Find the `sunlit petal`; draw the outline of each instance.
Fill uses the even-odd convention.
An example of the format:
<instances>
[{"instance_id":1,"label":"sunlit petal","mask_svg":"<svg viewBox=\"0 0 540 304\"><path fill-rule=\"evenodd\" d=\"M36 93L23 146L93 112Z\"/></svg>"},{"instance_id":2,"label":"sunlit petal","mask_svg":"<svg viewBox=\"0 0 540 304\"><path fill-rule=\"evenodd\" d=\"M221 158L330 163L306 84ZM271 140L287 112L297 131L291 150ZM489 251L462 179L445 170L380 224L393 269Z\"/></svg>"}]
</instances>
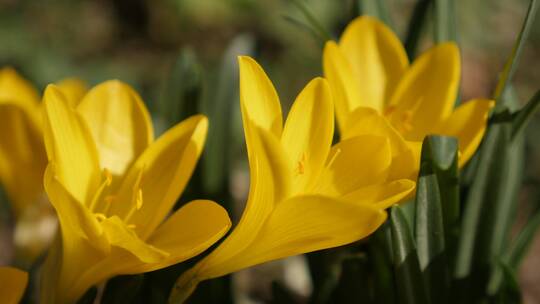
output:
<instances>
[{"instance_id":1,"label":"sunlit petal","mask_svg":"<svg viewBox=\"0 0 540 304\"><path fill-rule=\"evenodd\" d=\"M281 140L281 142L288 157L295 166L293 176L294 188L298 191L310 186L315 182L325 163L332 141L334 129L334 121L333 106L329 89L326 81L320 78L316 78L307 85L297 98L292 107L288 115Z\"/></svg>"},{"instance_id":2,"label":"sunlit petal","mask_svg":"<svg viewBox=\"0 0 540 304\"><path fill-rule=\"evenodd\" d=\"M383 110L387 100L389 99L408 66L408 59L405 50L397 36L386 25L374 18L369 16L361 16L352 21L347 27L341 37L339 43L339 47L348 61L355 77L355 85L358 89L359 95L359 100L353 100L354 105L374 108L379 111Z\"/></svg>"},{"instance_id":3,"label":"sunlit petal","mask_svg":"<svg viewBox=\"0 0 540 304\"><path fill-rule=\"evenodd\" d=\"M98 85L88 92L77 108L87 123L91 131L99 153L101 168L106 168L116 175L122 174L129 166L148 146L153 140L153 129L150 116L144 104L137 93L128 85L116 80L111 80Z\"/></svg>"}]
</instances>

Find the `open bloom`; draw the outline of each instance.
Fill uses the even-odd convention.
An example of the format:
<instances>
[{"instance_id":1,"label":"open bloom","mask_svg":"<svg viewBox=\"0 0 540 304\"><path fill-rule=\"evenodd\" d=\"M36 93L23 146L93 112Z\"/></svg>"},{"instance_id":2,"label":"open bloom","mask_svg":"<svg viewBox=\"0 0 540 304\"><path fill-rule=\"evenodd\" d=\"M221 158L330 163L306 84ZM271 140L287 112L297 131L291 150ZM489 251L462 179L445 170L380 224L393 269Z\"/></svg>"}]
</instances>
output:
<instances>
[{"instance_id":1,"label":"open bloom","mask_svg":"<svg viewBox=\"0 0 540 304\"><path fill-rule=\"evenodd\" d=\"M53 213L46 199L43 189L43 176L47 162L42 132L41 119L39 114L41 110L40 97L39 93L27 80L23 78L12 68L1 68L0 73L0 181L6 192L16 219L15 242L18 250L19 258L29 263L42 252L49 243L56 227ZM70 96L69 101L74 104L84 94L85 86L82 81L75 79L67 79L59 83L62 92Z\"/></svg>"},{"instance_id":2,"label":"open bloom","mask_svg":"<svg viewBox=\"0 0 540 304\"><path fill-rule=\"evenodd\" d=\"M283 127L280 103L274 87L260 66L250 57L240 57L240 77L241 107L250 168L251 183L247 204L239 223L231 234L211 253L179 278L171 299L175 301L185 300L200 281L221 276L250 266L285 257L343 245L362 239L377 229L386 219L384 208L407 196L414 189L414 182L408 180L388 181L388 172L391 162L390 148L386 137L367 135L347 139L331 147L334 128L334 116L330 90L325 80L321 78L313 79L296 98Z\"/></svg>"},{"instance_id":3,"label":"open bloom","mask_svg":"<svg viewBox=\"0 0 540 304\"><path fill-rule=\"evenodd\" d=\"M7 304L18 304L22 298L28 282L28 273L12 267L4 266L0 266L0 303Z\"/></svg>"},{"instance_id":4,"label":"open bloom","mask_svg":"<svg viewBox=\"0 0 540 304\"><path fill-rule=\"evenodd\" d=\"M85 96L76 109L70 107L64 95L53 84L47 88L44 95L44 136L49 163L44 178L45 189L57 213L61 229L60 237L49 253L43 272L41 293L42 303L73 303L90 287L115 275L140 273L155 270L181 262L203 251L224 235L230 226L230 221L225 210L214 202L203 200L191 201L166 218L188 181L203 148L207 130L207 117L197 115L189 118L167 131L154 142L153 129L149 114L137 93L128 86L118 81L109 81L95 87Z\"/></svg>"},{"instance_id":5,"label":"open bloom","mask_svg":"<svg viewBox=\"0 0 540 304\"><path fill-rule=\"evenodd\" d=\"M484 99L475 99L465 103L454 110L454 105L458 92L460 77L460 57L458 47L453 43L445 43L434 46L420 56L410 65L404 49L397 36L382 23L372 17L364 16L356 19L347 26L338 44L332 41L328 41L324 49L323 60L324 73L329 82L335 98L336 115L342 140L362 134L377 134L386 136L390 139L393 158L392 177L414 177L418 170L422 139L429 134L454 136L458 138L460 155L459 164L463 165L475 152L485 131L488 113L494 102Z\"/></svg>"}]
</instances>

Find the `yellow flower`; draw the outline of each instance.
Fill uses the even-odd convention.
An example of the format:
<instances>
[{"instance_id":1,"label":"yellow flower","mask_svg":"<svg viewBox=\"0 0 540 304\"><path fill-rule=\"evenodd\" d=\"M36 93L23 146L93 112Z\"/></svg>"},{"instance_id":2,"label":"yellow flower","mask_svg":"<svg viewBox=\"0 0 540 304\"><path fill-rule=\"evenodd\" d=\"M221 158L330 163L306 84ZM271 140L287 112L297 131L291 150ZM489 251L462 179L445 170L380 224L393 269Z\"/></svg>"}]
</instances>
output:
<instances>
[{"instance_id":1,"label":"yellow flower","mask_svg":"<svg viewBox=\"0 0 540 304\"><path fill-rule=\"evenodd\" d=\"M0 303L7 304L15 304L19 303L22 298L28 282L28 275L26 272L19 270L15 268L4 266L0 266Z\"/></svg>"},{"instance_id":2,"label":"yellow flower","mask_svg":"<svg viewBox=\"0 0 540 304\"><path fill-rule=\"evenodd\" d=\"M60 237L49 253L43 272L41 296L42 303L74 303L88 288L115 275L140 273L155 270L181 262L202 252L224 235L230 226L230 221L225 210L214 202L202 200L193 201L185 205L166 219L189 179L202 150L207 132L207 118L198 114L178 124L154 141L151 119L140 97L128 86L118 81L108 81L90 90L75 109L69 106L65 97L55 85L50 85L44 93L44 136L49 163L44 178L45 189L57 213L61 229Z\"/></svg>"},{"instance_id":3,"label":"yellow flower","mask_svg":"<svg viewBox=\"0 0 540 304\"><path fill-rule=\"evenodd\" d=\"M325 80L321 78L313 79L296 98L283 127L281 108L277 93L261 67L250 57L239 57L240 77L241 107L250 167L251 185L246 207L240 221L234 230L216 249L180 278L171 297L173 302L180 302L186 299L200 281L225 275L253 265L285 257L343 245L362 239L377 229L386 219L385 208L406 196L413 190L415 183L409 180L387 181L391 157L388 141L383 137L368 135L351 138L331 147L334 130L334 116L330 90Z\"/></svg>"},{"instance_id":4,"label":"yellow flower","mask_svg":"<svg viewBox=\"0 0 540 304\"><path fill-rule=\"evenodd\" d=\"M29 82L20 76L11 68L2 68L0 72L0 121L2 121L2 127L0 131L0 181L6 192L16 219L15 242L18 249L18 258L28 264L38 256L49 243L54 232L55 224L53 213L46 199L43 189L43 175L47 163L47 159L42 137L42 129L40 116L41 106L39 93ZM85 90L84 82L76 79L61 82L62 92L69 94L73 104Z\"/></svg>"},{"instance_id":5,"label":"yellow flower","mask_svg":"<svg viewBox=\"0 0 540 304\"><path fill-rule=\"evenodd\" d=\"M392 177L415 177L418 170L422 139L429 134L454 136L459 139L460 165L464 164L475 152L485 131L488 113L494 102L484 99L473 99L453 110L458 91L460 78L460 57L458 47L453 43L445 43L434 46L416 59L410 66L404 48L396 35L381 22L371 17L364 16L356 19L347 26L338 44L332 41L328 41L324 49L323 60L324 73L330 84L335 100L336 114L342 140L362 134L377 134L386 136L390 139L393 158Z\"/></svg>"}]
</instances>

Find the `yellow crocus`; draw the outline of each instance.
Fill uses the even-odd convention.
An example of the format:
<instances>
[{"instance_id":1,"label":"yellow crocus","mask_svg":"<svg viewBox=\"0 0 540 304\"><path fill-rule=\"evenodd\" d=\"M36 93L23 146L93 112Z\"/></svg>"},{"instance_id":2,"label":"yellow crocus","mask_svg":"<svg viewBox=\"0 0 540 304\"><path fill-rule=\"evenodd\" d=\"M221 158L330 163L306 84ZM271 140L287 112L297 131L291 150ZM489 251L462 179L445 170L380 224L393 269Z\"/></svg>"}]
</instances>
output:
<instances>
[{"instance_id":1,"label":"yellow crocus","mask_svg":"<svg viewBox=\"0 0 540 304\"><path fill-rule=\"evenodd\" d=\"M460 54L457 46L451 42L436 45L422 54L410 65L404 48L396 35L381 22L372 17L362 16L354 20L347 26L338 43L331 41L327 42L324 49L323 62L324 73L330 84L335 100L336 115L342 140L362 134L377 134L386 136L390 139L393 158L392 177L414 177L418 171L422 140L428 133L458 137L461 167L475 152L484 134L489 110L494 102L486 99L474 99L464 103L454 110L460 82Z\"/></svg>"},{"instance_id":2,"label":"yellow crocus","mask_svg":"<svg viewBox=\"0 0 540 304\"><path fill-rule=\"evenodd\" d=\"M91 89L74 110L56 85L47 86L44 96L44 136L49 163L44 178L45 189L58 215L61 234L49 253L43 270L41 296L42 303L73 303L90 287L116 275L140 273L159 269L181 262L202 252L224 235L230 226L230 221L225 210L214 202L203 200L191 201L166 218L189 180L203 147L207 131L207 118L201 115L192 116L169 130L154 141L151 118L139 95L127 85L118 81L108 81Z\"/></svg>"},{"instance_id":3,"label":"yellow crocus","mask_svg":"<svg viewBox=\"0 0 540 304\"><path fill-rule=\"evenodd\" d=\"M239 57L241 106L250 170L251 184L246 206L239 223L228 237L211 253L179 278L171 298L171 302L180 302L186 299L200 281L225 275L261 263L285 257L343 245L362 239L377 229L386 219L385 208L408 195L413 190L415 183L409 180L388 181L388 172L391 162L390 148L386 138L372 135L359 136L345 140L331 147L334 130L334 117L332 99L328 85L322 77L312 80L297 97L283 126L280 102L274 87L261 67L250 57Z\"/></svg>"},{"instance_id":4,"label":"yellow crocus","mask_svg":"<svg viewBox=\"0 0 540 304\"><path fill-rule=\"evenodd\" d=\"M20 302L24 294L24 292L28 283L28 273L12 267L6 266L0 266L0 303L5 304L16 304Z\"/></svg>"},{"instance_id":5,"label":"yellow crocus","mask_svg":"<svg viewBox=\"0 0 540 304\"><path fill-rule=\"evenodd\" d=\"M0 182L5 190L12 207L16 220L15 240L19 260L29 264L38 256L49 243L55 227L53 213L46 199L43 189L43 175L47 162L43 139L40 115L41 107L39 93L30 82L23 78L13 68L1 68L0 73L0 118L1 124L0 133ZM71 79L60 82L61 90L70 96L70 102L75 104L86 89L85 84L77 79Z\"/></svg>"}]
</instances>

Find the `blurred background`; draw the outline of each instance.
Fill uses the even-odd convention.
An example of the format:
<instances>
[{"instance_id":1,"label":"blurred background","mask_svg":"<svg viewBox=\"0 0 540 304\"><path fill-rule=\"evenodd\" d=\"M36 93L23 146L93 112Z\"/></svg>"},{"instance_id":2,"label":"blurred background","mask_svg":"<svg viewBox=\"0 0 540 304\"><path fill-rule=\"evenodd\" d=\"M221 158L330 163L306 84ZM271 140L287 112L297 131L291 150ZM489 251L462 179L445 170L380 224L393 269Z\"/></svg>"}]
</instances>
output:
<instances>
[{"instance_id":1,"label":"blurred background","mask_svg":"<svg viewBox=\"0 0 540 304\"><path fill-rule=\"evenodd\" d=\"M238 105L236 55L248 54L254 56L266 70L279 92L285 111L303 86L312 78L321 75L321 42L300 22L305 22L304 14L290 0L106 0L84 1L62 0L0 0L0 66L12 66L41 90L49 83L68 77L80 77L91 86L108 79L117 78L135 87L151 110L158 133L191 113L202 112L210 116L211 126L204 158L190 189L181 200L186 202L191 195L204 196L218 200L233 210L233 219L237 219L242 209L249 183ZM475 97L489 97L522 23L528 2L523 0L455 0L458 41L462 51L462 96L464 100ZM245 294L264 299L270 282L275 279L283 280L300 293L308 293L309 281L302 258L294 258L285 261L256 267L235 276L235 286ZM518 95L524 103L540 85L540 18L538 18L524 51L514 82ZM536 119L528 129L527 156L525 183L521 193L522 207L519 211L525 215L536 207L537 190L540 178L540 119ZM334 37L338 37L345 25L359 13L354 0L305 0L305 4L319 21ZM519 279L526 303L540 303L540 237L523 266ZM415 0L386 0L397 33L403 39ZM0 246L0 264L8 263L11 256L8 223L10 219L3 211L0 220L4 221ZM428 48L432 42L428 17L428 30L422 34L420 49ZM225 144L227 152L222 154Z\"/></svg>"}]
</instances>

